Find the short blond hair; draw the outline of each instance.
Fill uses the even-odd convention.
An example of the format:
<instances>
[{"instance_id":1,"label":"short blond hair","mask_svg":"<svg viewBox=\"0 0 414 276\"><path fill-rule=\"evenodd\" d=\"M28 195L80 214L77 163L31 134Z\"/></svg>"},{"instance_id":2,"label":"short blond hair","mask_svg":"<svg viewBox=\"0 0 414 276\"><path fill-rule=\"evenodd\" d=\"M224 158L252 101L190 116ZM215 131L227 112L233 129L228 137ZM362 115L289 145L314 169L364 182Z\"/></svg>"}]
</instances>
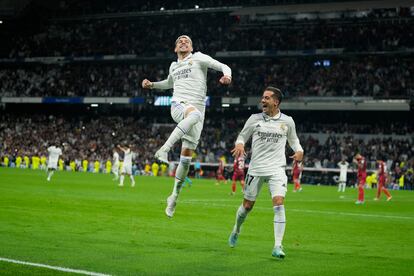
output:
<instances>
[{"instance_id":1,"label":"short blond hair","mask_svg":"<svg viewBox=\"0 0 414 276\"><path fill-rule=\"evenodd\" d=\"M183 37L188 39L190 42L192 46L192 43L193 45L192 40L188 35L181 35L176 39L175 44L176 46L180 38L184 38Z\"/></svg>"}]
</instances>

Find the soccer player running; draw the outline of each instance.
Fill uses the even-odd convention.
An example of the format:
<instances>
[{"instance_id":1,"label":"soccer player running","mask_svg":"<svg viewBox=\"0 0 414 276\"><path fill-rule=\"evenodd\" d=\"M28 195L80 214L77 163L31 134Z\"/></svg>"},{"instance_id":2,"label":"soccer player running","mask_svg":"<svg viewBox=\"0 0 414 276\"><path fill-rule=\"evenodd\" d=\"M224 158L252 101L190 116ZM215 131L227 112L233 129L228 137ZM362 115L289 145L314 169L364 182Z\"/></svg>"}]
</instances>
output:
<instances>
[{"instance_id":1,"label":"soccer player running","mask_svg":"<svg viewBox=\"0 0 414 276\"><path fill-rule=\"evenodd\" d=\"M339 181L338 188L338 192L345 192L346 185L347 179L347 174L349 163L344 159L346 158L342 158L341 162L338 162L337 164L340 169Z\"/></svg>"},{"instance_id":2,"label":"soccer player running","mask_svg":"<svg viewBox=\"0 0 414 276\"><path fill-rule=\"evenodd\" d=\"M62 149L56 146L59 143L56 143L56 145L49 146L47 150L49 155L48 157L47 170L47 181L50 181L52 176L53 175L55 170L57 170L59 156L62 155Z\"/></svg>"},{"instance_id":3,"label":"soccer player running","mask_svg":"<svg viewBox=\"0 0 414 276\"><path fill-rule=\"evenodd\" d=\"M367 174L366 172L366 168L367 166L365 158L361 154L357 154L355 157L355 162L357 163L358 169L357 175L358 181L358 200L354 203L358 205L360 204L364 204L364 188Z\"/></svg>"},{"instance_id":4,"label":"soccer player running","mask_svg":"<svg viewBox=\"0 0 414 276\"><path fill-rule=\"evenodd\" d=\"M233 168L232 185L232 190L231 195L235 195L236 189L236 182L239 180L243 191L244 188L245 182L244 180L245 176L244 170L245 166L245 157L243 156L239 156L234 158Z\"/></svg>"},{"instance_id":5,"label":"soccer player running","mask_svg":"<svg viewBox=\"0 0 414 276\"><path fill-rule=\"evenodd\" d=\"M377 160L378 166L378 170L377 175L378 173L378 184L376 198L375 196L374 200L379 200L382 192L387 196L387 201L390 201L392 198L391 194L389 192L385 186L386 181L386 177L387 171L385 162L381 160Z\"/></svg>"},{"instance_id":6,"label":"soccer player running","mask_svg":"<svg viewBox=\"0 0 414 276\"><path fill-rule=\"evenodd\" d=\"M131 182L131 187L135 187L135 182L134 177L132 174L132 165L133 153L131 149L132 145L127 146L123 147L119 145L117 147L124 152L123 167L122 165L120 180L119 187L123 187L124 185L124 178L126 173L130 178Z\"/></svg>"},{"instance_id":7,"label":"soccer player running","mask_svg":"<svg viewBox=\"0 0 414 276\"><path fill-rule=\"evenodd\" d=\"M268 183L272 198L274 214L274 232L275 244L272 252L272 256L278 258L284 258L285 256L282 245L286 221L285 215L284 200L287 189L287 178L285 170L286 164L285 152L286 140L295 153L290 158L300 162L303 158L303 151L296 133L294 120L280 111L279 107L282 100L282 93L278 88L272 87L267 87L264 91L261 101L263 113L254 114L250 116L236 140L232 154L236 157L245 155L245 144L252 136L252 152L251 159L246 177L246 182L244 190L244 199L237 211L235 224L229 238L229 246L233 248L236 244L242 224L253 207L257 197L264 183Z\"/></svg>"},{"instance_id":8,"label":"soccer player running","mask_svg":"<svg viewBox=\"0 0 414 276\"><path fill-rule=\"evenodd\" d=\"M172 193L167 200L167 207L165 211L168 217L172 217L175 211L177 199L183 183L188 173L192 155L198 144L204 121L206 95L207 89L207 74L208 68L223 72L223 75L219 81L222 85L227 85L231 83L231 69L226 65L200 52L192 54L193 48L192 41L190 37L186 35L180 35L175 42L175 52L178 58L177 61L171 63L167 79L157 82L152 82L147 79L142 80L142 87L150 89L169 89L173 88L173 94L171 106L171 115L177 125L164 145L155 153L155 157L164 163L168 163L168 153L173 146L177 141L182 140L181 154L179 164L176 171L174 187Z\"/></svg>"},{"instance_id":9,"label":"soccer player running","mask_svg":"<svg viewBox=\"0 0 414 276\"><path fill-rule=\"evenodd\" d=\"M293 192L298 192L302 191L302 188L300 183L302 174L303 166L302 162L301 161L293 160L292 172L292 176L294 184L294 188Z\"/></svg>"}]
</instances>

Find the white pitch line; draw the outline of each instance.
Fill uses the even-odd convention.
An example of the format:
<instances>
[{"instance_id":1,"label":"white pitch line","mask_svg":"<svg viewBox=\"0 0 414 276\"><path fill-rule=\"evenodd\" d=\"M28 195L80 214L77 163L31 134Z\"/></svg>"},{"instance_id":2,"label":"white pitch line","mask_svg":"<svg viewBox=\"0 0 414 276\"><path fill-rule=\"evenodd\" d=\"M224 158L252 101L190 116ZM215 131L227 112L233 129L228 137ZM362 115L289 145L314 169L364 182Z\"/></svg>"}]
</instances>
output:
<instances>
[{"instance_id":1,"label":"white pitch line","mask_svg":"<svg viewBox=\"0 0 414 276\"><path fill-rule=\"evenodd\" d=\"M313 210L295 209L291 209L287 208L286 211L287 212L291 211L298 212L314 213L318 214L337 215L353 216L370 217L384 218L399 219L403 219L414 220L414 217L406 216L381 215L377 214L357 213L340 212L326 211ZM213 202L201 201L201 202L194 200L186 200L179 203L188 204L196 204L209 206L220 207L235 207L235 208L239 205L222 204L218 204ZM261 207L254 207L254 209L264 210L268 210L271 208Z\"/></svg>"},{"instance_id":2,"label":"white pitch line","mask_svg":"<svg viewBox=\"0 0 414 276\"><path fill-rule=\"evenodd\" d=\"M0 257L0 261L2 261L12 263L25 265L39 267L55 270L60 271L74 273L86 275L99 276L111 276L108 274L104 274L96 272L87 271L83 270L73 269L56 266L52 266L44 264L35 263L22 261Z\"/></svg>"}]
</instances>

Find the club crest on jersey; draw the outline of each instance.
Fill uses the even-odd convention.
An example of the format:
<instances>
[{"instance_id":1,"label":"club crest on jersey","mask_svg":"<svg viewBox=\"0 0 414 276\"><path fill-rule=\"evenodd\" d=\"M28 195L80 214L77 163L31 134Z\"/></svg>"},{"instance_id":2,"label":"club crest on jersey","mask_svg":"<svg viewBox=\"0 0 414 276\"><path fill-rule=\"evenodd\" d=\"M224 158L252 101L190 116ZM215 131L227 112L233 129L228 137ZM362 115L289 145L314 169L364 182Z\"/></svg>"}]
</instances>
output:
<instances>
[{"instance_id":1,"label":"club crest on jersey","mask_svg":"<svg viewBox=\"0 0 414 276\"><path fill-rule=\"evenodd\" d=\"M283 123L281 124L280 125L280 129L285 132L287 131L287 125Z\"/></svg>"},{"instance_id":2,"label":"club crest on jersey","mask_svg":"<svg viewBox=\"0 0 414 276\"><path fill-rule=\"evenodd\" d=\"M193 64L193 60L190 59L188 63L189 66L192 66Z\"/></svg>"}]
</instances>

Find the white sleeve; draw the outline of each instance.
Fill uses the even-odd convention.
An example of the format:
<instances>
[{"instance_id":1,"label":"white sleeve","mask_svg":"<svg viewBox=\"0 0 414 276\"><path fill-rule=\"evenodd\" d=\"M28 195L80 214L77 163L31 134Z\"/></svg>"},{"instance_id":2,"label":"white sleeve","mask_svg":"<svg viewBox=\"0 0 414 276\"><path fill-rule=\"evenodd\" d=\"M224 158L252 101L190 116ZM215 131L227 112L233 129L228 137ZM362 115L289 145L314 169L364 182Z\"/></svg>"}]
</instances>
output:
<instances>
[{"instance_id":1,"label":"white sleeve","mask_svg":"<svg viewBox=\"0 0 414 276\"><path fill-rule=\"evenodd\" d=\"M289 123L289 127L287 137L288 142L290 146L294 151L295 152L302 151L303 153L303 148L301 147L300 142L298 138L296 133L295 124L293 119L291 119L291 120Z\"/></svg>"},{"instance_id":2,"label":"white sleeve","mask_svg":"<svg viewBox=\"0 0 414 276\"><path fill-rule=\"evenodd\" d=\"M173 64L173 62L170 66L169 70L169 74L167 78L167 79L157 82L153 82L153 89L156 89L165 90L173 88L174 83L171 74L171 68Z\"/></svg>"},{"instance_id":3,"label":"white sleeve","mask_svg":"<svg viewBox=\"0 0 414 276\"><path fill-rule=\"evenodd\" d=\"M255 120L254 115L251 115L247 121L246 122L242 130L238 136L236 141L235 144L243 144L243 145L249 140L253 133L254 128L254 124Z\"/></svg>"},{"instance_id":4,"label":"white sleeve","mask_svg":"<svg viewBox=\"0 0 414 276\"><path fill-rule=\"evenodd\" d=\"M214 70L223 72L223 75L229 76L231 77L232 76L232 72L230 67L225 64L220 62L205 54L199 53L201 60L202 64L208 67L209 68L214 69Z\"/></svg>"}]
</instances>

